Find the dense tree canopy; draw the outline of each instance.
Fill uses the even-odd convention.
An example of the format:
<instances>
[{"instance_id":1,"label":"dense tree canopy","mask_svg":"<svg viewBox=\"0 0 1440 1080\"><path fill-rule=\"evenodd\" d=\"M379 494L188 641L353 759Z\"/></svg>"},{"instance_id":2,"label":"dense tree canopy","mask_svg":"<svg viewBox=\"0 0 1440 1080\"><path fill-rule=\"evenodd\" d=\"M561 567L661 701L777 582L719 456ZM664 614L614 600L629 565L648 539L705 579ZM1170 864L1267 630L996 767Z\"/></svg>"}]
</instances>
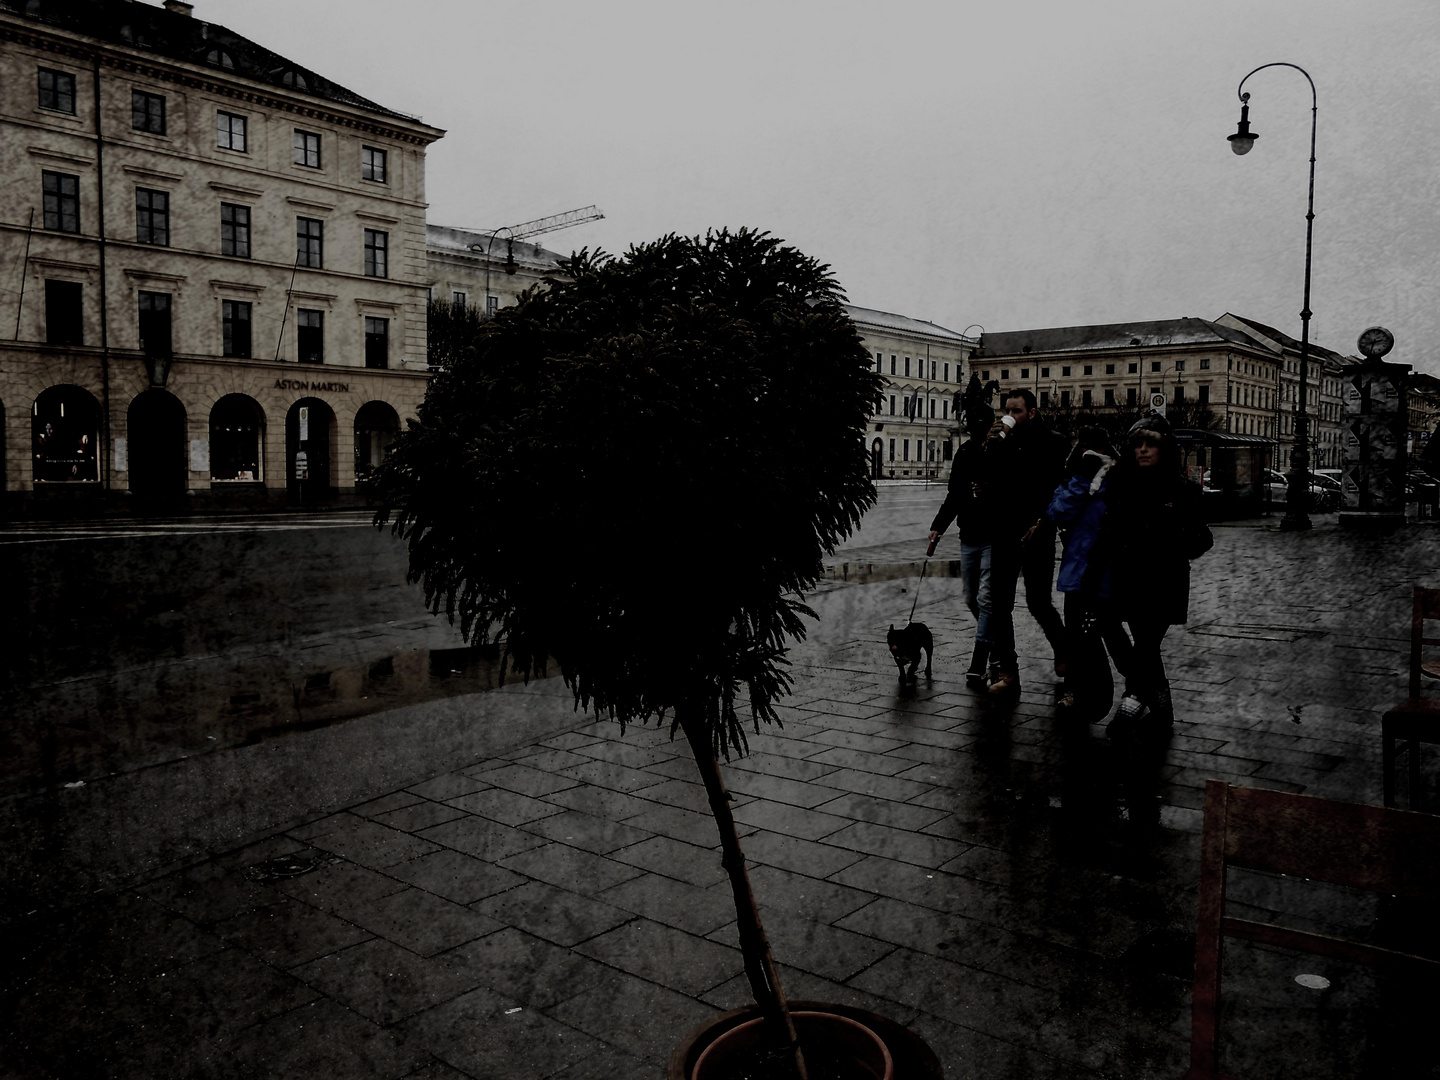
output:
<instances>
[{"instance_id":1,"label":"dense tree canopy","mask_svg":"<svg viewBox=\"0 0 1440 1080\"><path fill-rule=\"evenodd\" d=\"M668 236L614 258L582 251L562 264L561 273L458 343L452 341L416 421L400 436L377 477L378 523L389 521L409 541L412 579L423 581L429 603L459 619L467 636L502 640L512 668L529 678L554 658L579 701L624 722L678 707L704 712L716 749L743 749L744 733L734 705L748 696L756 721L773 719L772 703L788 684L783 669L786 639L804 636L802 597L819 579L823 554L851 531L874 498L862 437L881 385L828 268L764 233L743 230L690 238Z\"/></svg>"}]
</instances>

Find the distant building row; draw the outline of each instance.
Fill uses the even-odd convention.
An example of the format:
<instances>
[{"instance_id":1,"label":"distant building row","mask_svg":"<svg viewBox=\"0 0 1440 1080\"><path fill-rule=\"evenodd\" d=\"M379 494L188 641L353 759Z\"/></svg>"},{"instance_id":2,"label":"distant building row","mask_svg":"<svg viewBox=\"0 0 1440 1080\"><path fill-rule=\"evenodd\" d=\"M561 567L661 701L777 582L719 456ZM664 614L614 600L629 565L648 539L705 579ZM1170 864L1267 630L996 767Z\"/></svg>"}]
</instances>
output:
<instances>
[{"instance_id":1,"label":"distant building row","mask_svg":"<svg viewBox=\"0 0 1440 1080\"><path fill-rule=\"evenodd\" d=\"M1227 313L1212 321L1195 318L987 333L974 340L932 323L853 306L850 313L887 383L866 439L875 476L890 478L936 476L945 469L960 441L960 397L970 373L1001 388L992 401L997 407L1007 390L1030 389L1043 412L1066 427L1109 415L1130 417L1147 410L1158 396L1176 426L1201 428L1272 443L1274 468L1287 469L1294 443L1294 412L1299 400L1299 341L1256 320ZM1343 455L1342 400L1345 371L1361 361L1310 343L1306 407L1311 427L1311 468L1339 467ZM1411 376L1409 400L1412 449L1417 454L1434 433L1440 410L1440 381L1429 375Z\"/></svg>"}]
</instances>

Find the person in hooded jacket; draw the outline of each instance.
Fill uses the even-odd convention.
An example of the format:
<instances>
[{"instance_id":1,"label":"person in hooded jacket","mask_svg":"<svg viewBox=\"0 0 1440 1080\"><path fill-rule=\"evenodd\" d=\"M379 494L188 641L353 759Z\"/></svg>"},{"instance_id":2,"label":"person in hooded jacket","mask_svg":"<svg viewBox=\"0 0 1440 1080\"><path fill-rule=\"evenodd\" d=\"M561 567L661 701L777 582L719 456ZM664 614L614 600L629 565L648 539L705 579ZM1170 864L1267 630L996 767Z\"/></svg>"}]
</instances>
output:
<instances>
[{"instance_id":1,"label":"person in hooded jacket","mask_svg":"<svg viewBox=\"0 0 1440 1080\"><path fill-rule=\"evenodd\" d=\"M1107 576L1113 614L1128 629L1128 649L1122 645L1115 660L1126 681L1124 697L1106 732L1114 740L1138 735L1147 716L1152 728L1168 727L1175 717L1160 645L1169 627L1187 622L1191 561L1210 549L1214 539L1203 517L1200 486L1184 477L1179 446L1165 417L1152 412L1130 428L1128 445L1104 483L1105 507L1090 559Z\"/></svg>"},{"instance_id":2,"label":"person in hooded jacket","mask_svg":"<svg viewBox=\"0 0 1440 1080\"><path fill-rule=\"evenodd\" d=\"M1055 588L1063 595L1063 610L1069 663L1057 707L1066 711L1078 708L1086 714L1106 715L1114 698L1106 647L1112 652L1127 656L1131 645L1111 612L1112 583L1109 567L1091 559L1107 506L1106 482L1119 457L1102 428L1086 427L1078 431L1076 444L1066 465L1066 479L1056 488L1046 515L1059 528L1064 544Z\"/></svg>"}]
</instances>

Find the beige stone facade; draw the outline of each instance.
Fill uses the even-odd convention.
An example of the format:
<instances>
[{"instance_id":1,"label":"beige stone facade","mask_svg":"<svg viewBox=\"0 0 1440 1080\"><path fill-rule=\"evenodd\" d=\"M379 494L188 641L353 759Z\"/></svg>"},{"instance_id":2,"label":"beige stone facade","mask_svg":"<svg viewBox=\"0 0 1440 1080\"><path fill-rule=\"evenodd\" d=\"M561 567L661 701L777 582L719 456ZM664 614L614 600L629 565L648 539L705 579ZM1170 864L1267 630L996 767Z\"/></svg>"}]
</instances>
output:
<instances>
[{"instance_id":1,"label":"beige stone facade","mask_svg":"<svg viewBox=\"0 0 1440 1080\"><path fill-rule=\"evenodd\" d=\"M509 240L504 234L431 224L427 230L426 270L433 300L484 306L489 312L514 305L522 291L541 284L545 277L554 273L561 257L558 253L530 243Z\"/></svg>"},{"instance_id":2,"label":"beige stone facade","mask_svg":"<svg viewBox=\"0 0 1440 1080\"><path fill-rule=\"evenodd\" d=\"M1265 439L1273 445L1272 465L1287 468L1293 439L1293 410L1298 398L1298 342L1265 325L1227 313L1214 321L1195 318L987 333L970 367L986 383L997 381L1003 390L1025 386L1034 393L1042 410L1111 411L1132 415L1148 409L1155 394L1164 396L1166 408L1184 426L1206 419L1223 433ZM1312 344L1310 350L1307 409L1312 423L1312 468L1339 465L1341 377L1347 358Z\"/></svg>"},{"instance_id":3,"label":"beige stone facade","mask_svg":"<svg viewBox=\"0 0 1440 1080\"><path fill-rule=\"evenodd\" d=\"M64 498L148 496L227 505L289 497L309 501L351 491L422 398L426 383L425 151L442 131L367 100L222 27L200 21L174 0L164 9L129 0L42 1L16 11L0 8L0 121L9 151L0 162L0 262L10 277L0 296L0 321L15 339L0 346L0 398L4 405L5 493L12 503L34 504Z\"/></svg>"},{"instance_id":4,"label":"beige stone facade","mask_svg":"<svg viewBox=\"0 0 1440 1080\"><path fill-rule=\"evenodd\" d=\"M964 364L978 341L936 324L879 310L847 305L847 311L874 359L875 370L885 376L885 385L865 437L875 479L933 478L947 473L960 442L959 399L967 376Z\"/></svg>"}]
</instances>

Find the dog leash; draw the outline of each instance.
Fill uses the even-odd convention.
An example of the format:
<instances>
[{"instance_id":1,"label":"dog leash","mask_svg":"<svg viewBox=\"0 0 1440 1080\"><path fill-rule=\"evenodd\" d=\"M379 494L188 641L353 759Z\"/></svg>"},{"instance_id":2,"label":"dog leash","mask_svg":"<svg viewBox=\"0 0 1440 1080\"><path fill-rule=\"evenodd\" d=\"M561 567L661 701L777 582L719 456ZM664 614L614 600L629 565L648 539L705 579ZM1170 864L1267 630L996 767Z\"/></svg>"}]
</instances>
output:
<instances>
[{"instance_id":1,"label":"dog leash","mask_svg":"<svg viewBox=\"0 0 1440 1080\"><path fill-rule=\"evenodd\" d=\"M923 581L928 567L929 558L928 555L922 568L922 573L921 577L917 583L914 600L912 604L912 610L906 624L908 625L913 622L913 616L918 604L918 597L920 589L920 585Z\"/></svg>"}]
</instances>

